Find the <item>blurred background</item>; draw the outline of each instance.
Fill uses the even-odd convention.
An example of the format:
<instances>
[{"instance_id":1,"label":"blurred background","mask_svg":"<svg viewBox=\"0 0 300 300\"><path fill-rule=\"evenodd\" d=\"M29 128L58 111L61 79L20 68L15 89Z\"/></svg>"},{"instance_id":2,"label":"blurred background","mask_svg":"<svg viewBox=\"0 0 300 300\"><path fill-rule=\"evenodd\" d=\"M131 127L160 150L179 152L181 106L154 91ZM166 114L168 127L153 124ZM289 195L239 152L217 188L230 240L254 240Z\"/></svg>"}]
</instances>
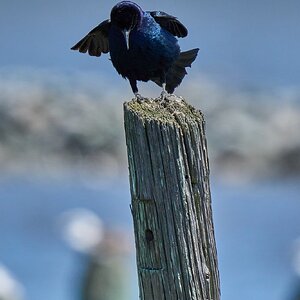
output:
<instances>
[{"instance_id":1,"label":"blurred background","mask_svg":"<svg viewBox=\"0 0 300 300\"><path fill-rule=\"evenodd\" d=\"M135 271L133 231L129 206L130 200L121 103L132 98L129 83L122 79L113 68L107 54L97 58L68 50L92 28L108 17L114 1L92 0L88 1L68 0L37 1L1 0L0 19L0 236L0 300L126 300L139 299ZM300 97L300 1L294 0L166 1L136 1L146 10L161 10L178 17L189 30L189 37L179 41L183 50L200 47L199 55L182 84L176 92L205 113L211 172L211 185L215 227L221 280L222 300L249 299L300 300ZM161 89L150 82L139 85L141 94L150 97L157 97Z\"/></svg>"}]
</instances>

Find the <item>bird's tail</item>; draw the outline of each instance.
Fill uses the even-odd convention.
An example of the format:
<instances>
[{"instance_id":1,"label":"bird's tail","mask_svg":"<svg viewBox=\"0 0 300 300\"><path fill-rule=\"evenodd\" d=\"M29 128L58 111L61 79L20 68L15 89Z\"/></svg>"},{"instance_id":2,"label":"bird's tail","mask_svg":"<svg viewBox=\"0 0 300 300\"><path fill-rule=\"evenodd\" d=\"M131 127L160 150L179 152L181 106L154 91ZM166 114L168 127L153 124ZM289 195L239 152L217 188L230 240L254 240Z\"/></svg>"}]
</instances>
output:
<instances>
[{"instance_id":1,"label":"bird's tail","mask_svg":"<svg viewBox=\"0 0 300 300\"><path fill-rule=\"evenodd\" d=\"M196 59L199 49L200 48L195 48L197 49L188 50L190 51L181 52L178 58L172 66L168 71L166 78L166 89L168 93L173 93L174 89L178 86L179 86L182 81L184 77L187 73L185 68L187 67L191 67L192 62Z\"/></svg>"}]
</instances>

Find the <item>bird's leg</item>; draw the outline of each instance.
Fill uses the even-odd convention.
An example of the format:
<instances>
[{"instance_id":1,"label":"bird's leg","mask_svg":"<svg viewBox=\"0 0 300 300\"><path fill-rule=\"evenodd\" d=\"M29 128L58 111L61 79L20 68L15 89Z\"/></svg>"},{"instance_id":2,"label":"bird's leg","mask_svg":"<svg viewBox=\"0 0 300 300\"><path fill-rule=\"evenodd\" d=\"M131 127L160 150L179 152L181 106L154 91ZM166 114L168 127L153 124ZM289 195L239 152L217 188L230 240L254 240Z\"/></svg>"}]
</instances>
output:
<instances>
[{"instance_id":1,"label":"bird's leg","mask_svg":"<svg viewBox=\"0 0 300 300\"><path fill-rule=\"evenodd\" d=\"M166 87L166 83L163 83L162 86L163 89L161 93L160 100L162 101L164 101L168 100L168 96L171 95L167 92Z\"/></svg>"},{"instance_id":2,"label":"bird's leg","mask_svg":"<svg viewBox=\"0 0 300 300\"><path fill-rule=\"evenodd\" d=\"M143 97L138 93L137 83L135 79L129 79L132 90L135 96L135 100L139 101L138 102L142 101Z\"/></svg>"},{"instance_id":3,"label":"bird's leg","mask_svg":"<svg viewBox=\"0 0 300 300\"><path fill-rule=\"evenodd\" d=\"M136 101L141 102L143 98L144 97L140 96L142 95L137 92L133 93L135 94L135 100L138 100Z\"/></svg>"},{"instance_id":4,"label":"bird's leg","mask_svg":"<svg viewBox=\"0 0 300 300\"><path fill-rule=\"evenodd\" d=\"M163 89L161 93L161 98L160 96L161 101L167 100L166 99L166 98L169 94L166 89L166 74L164 71L162 75L161 74L162 89Z\"/></svg>"},{"instance_id":5,"label":"bird's leg","mask_svg":"<svg viewBox=\"0 0 300 300\"><path fill-rule=\"evenodd\" d=\"M163 83L162 85L162 89L163 89L161 93L161 100L165 100L165 98L167 94L166 87L166 83Z\"/></svg>"}]
</instances>

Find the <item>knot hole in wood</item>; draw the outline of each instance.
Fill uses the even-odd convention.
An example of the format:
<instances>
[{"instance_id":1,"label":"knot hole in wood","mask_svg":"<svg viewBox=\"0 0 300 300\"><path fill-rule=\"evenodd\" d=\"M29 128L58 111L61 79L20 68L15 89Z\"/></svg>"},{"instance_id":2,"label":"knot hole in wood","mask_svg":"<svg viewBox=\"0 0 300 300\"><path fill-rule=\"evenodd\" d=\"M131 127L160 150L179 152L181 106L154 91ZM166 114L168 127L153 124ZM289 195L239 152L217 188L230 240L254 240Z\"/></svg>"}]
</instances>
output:
<instances>
[{"instance_id":1,"label":"knot hole in wood","mask_svg":"<svg viewBox=\"0 0 300 300\"><path fill-rule=\"evenodd\" d=\"M154 235L152 230L148 229L146 229L145 232L145 237L147 242L150 242L154 240Z\"/></svg>"}]
</instances>

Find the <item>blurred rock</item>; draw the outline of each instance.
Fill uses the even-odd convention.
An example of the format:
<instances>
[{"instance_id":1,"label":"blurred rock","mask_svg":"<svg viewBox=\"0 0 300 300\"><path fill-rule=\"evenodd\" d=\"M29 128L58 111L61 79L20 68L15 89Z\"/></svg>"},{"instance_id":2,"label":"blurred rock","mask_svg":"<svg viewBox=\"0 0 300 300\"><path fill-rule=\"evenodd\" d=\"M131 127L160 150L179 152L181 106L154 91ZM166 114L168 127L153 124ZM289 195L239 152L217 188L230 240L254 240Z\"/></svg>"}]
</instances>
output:
<instances>
[{"instance_id":1,"label":"blurred rock","mask_svg":"<svg viewBox=\"0 0 300 300\"><path fill-rule=\"evenodd\" d=\"M133 253L132 244L129 238L129 233L124 230L111 229L103 225L101 220L94 212L84 209L79 208L68 211L61 216L60 222L62 229L64 238L74 250L81 252L81 261L83 259L86 266L84 274L80 276L81 280L81 300L129 300L130 290L130 278L129 255Z\"/></svg>"},{"instance_id":2,"label":"blurred rock","mask_svg":"<svg viewBox=\"0 0 300 300\"><path fill-rule=\"evenodd\" d=\"M94 176L114 176L126 171L127 165L122 116L122 100L131 99L131 93L125 94L115 86L109 85L105 79L99 81L98 87L91 76L77 75L70 78L64 75L32 72L25 76L13 70L0 73L0 164L3 173L25 173L29 170L33 173L71 173L79 171ZM201 77L189 80L180 91L186 99L204 112L206 117L207 135L212 174L221 178L236 180L245 180L284 176L300 176L300 90L292 87L269 91L250 89L241 90L225 87L200 76ZM147 85L145 94L151 94Z\"/></svg>"}]
</instances>

